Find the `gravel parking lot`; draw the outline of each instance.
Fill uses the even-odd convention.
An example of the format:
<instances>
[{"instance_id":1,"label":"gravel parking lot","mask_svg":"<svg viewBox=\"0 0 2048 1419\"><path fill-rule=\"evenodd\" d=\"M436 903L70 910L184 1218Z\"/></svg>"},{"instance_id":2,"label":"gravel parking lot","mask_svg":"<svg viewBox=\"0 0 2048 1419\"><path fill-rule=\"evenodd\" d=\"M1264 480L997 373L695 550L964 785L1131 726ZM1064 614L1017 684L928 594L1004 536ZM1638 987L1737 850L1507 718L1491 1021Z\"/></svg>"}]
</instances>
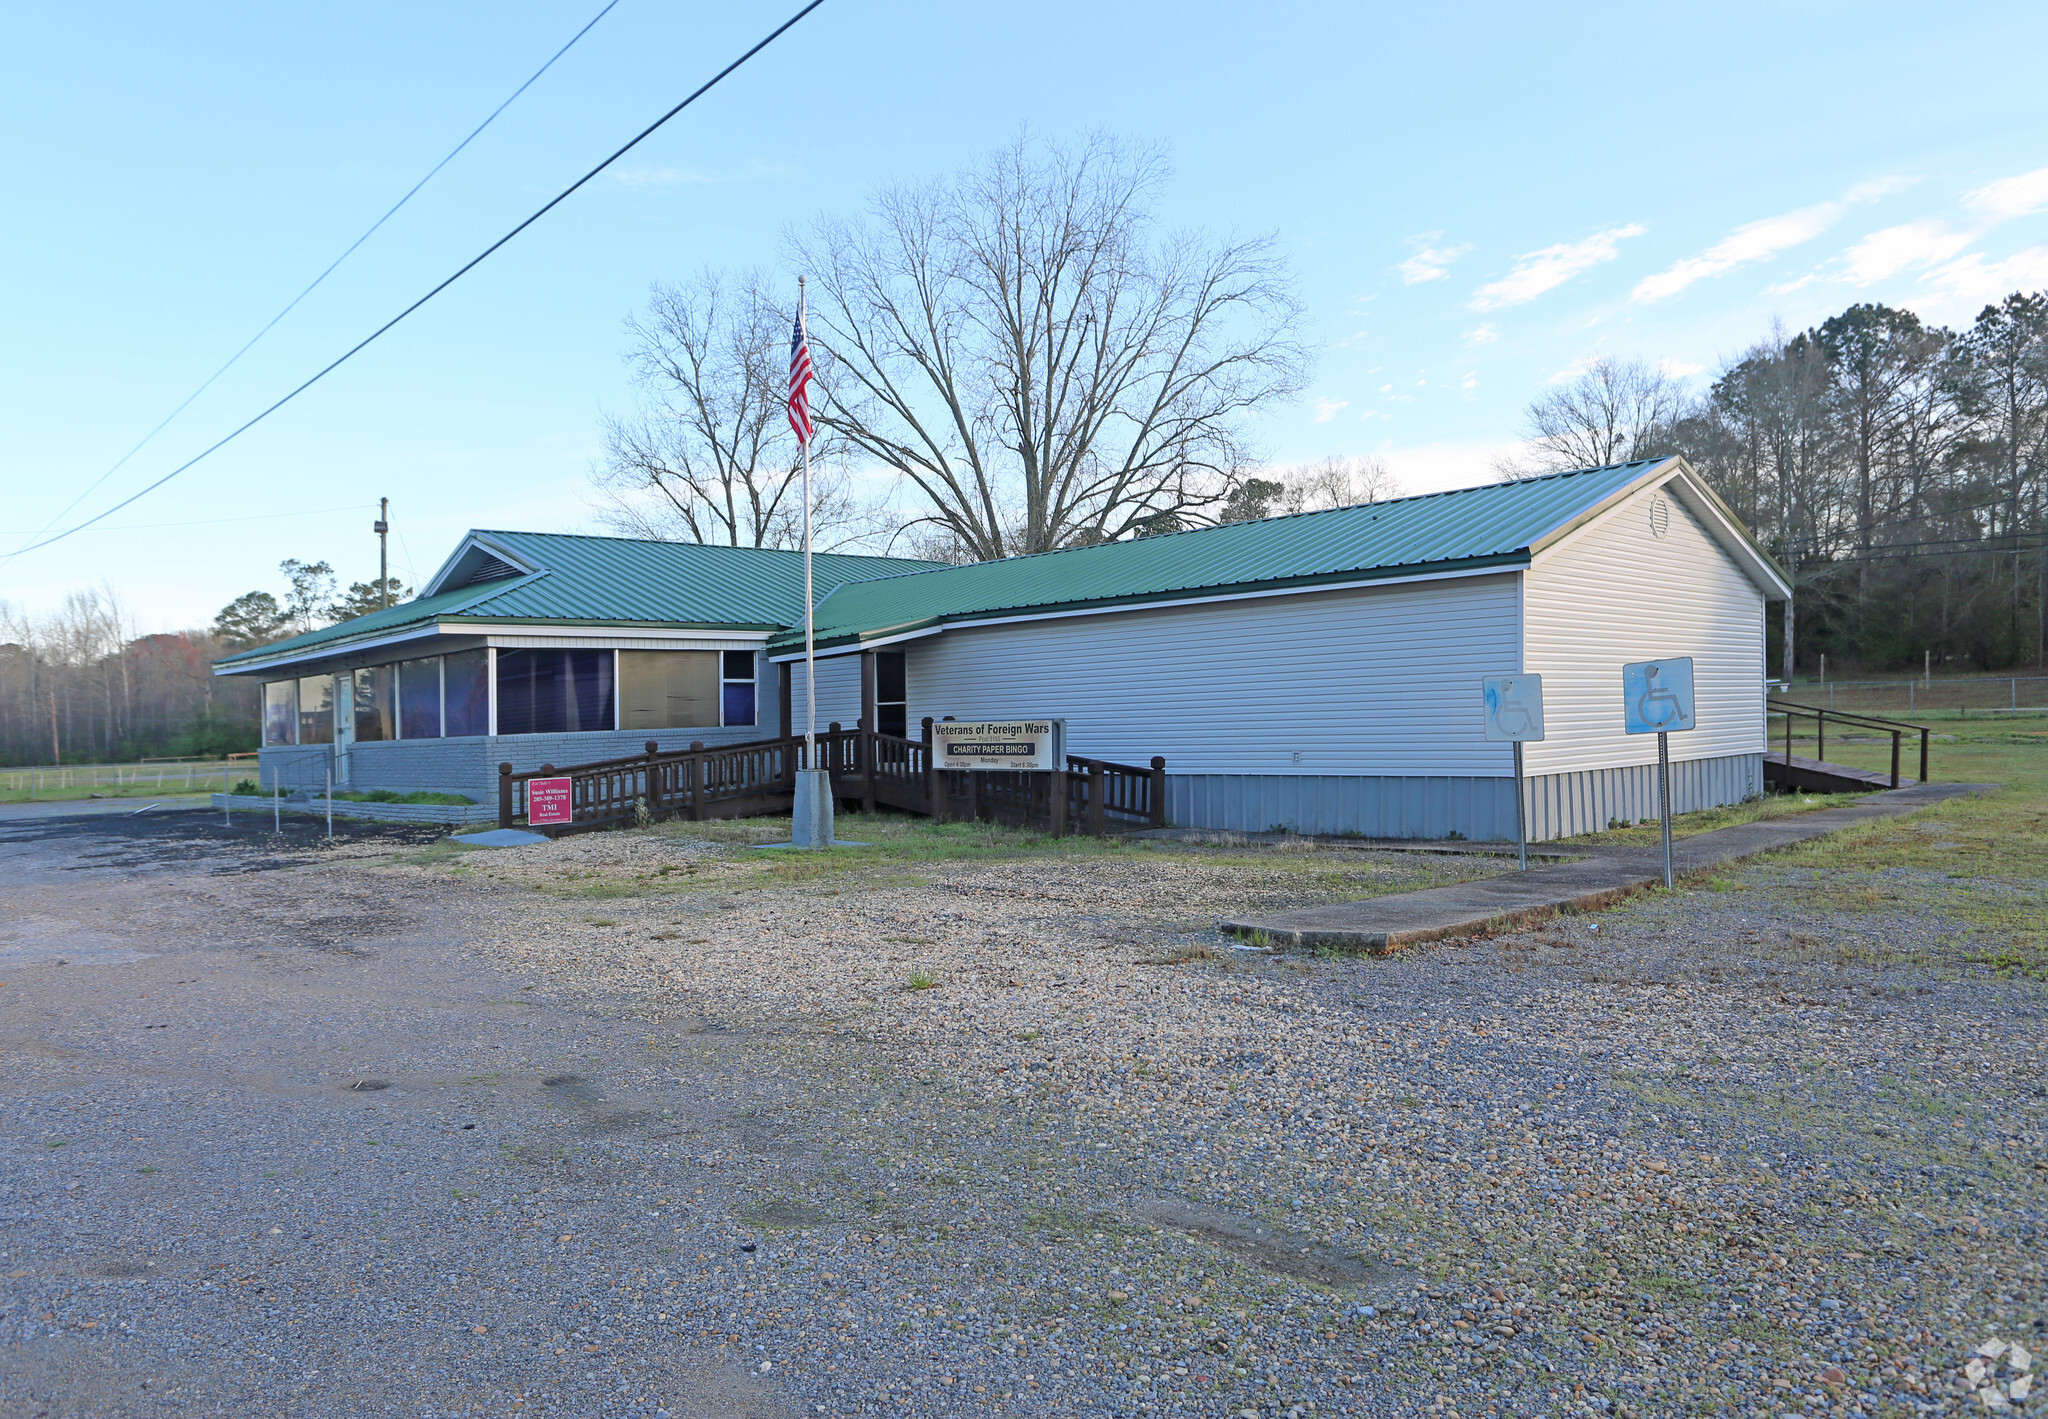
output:
<instances>
[{"instance_id":1,"label":"gravel parking lot","mask_svg":"<svg viewBox=\"0 0 2048 1419\"><path fill-rule=\"evenodd\" d=\"M1990 1337L2044 1346L2042 985L1989 967L1931 873L1841 874L1790 855L1548 928L1377 959L1277 957L1233 948L1210 925L1222 912L1430 885L1502 863L1325 848L1187 846L769 868L728 829L708 843L674 827L460 855L397 832L237 836L185 817L1 826L0 1045L7 1059L0 1273L0 1413L42 1414L1071 1415L1926 1413L1963 1404L1962 1362Z\"/></svg>"}]
</instances>

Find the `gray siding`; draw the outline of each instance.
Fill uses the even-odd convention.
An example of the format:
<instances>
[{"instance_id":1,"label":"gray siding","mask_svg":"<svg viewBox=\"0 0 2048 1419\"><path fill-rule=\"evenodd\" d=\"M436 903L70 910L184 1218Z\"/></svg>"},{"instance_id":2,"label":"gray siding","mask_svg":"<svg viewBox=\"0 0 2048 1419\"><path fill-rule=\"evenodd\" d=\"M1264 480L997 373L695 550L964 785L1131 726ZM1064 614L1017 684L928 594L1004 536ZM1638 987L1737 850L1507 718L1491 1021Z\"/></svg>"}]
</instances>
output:
<instances>
[{"instance_id":1,"label":"gray siding","mask_svg":"<svg viewBox=\"0 0 2048 1419\"><path fill-rule=\"evenodd\" d=\"M861 657L857 652L818 658L815 663L818 703L816 727L822 734L833 721L851 729L861 716ZM807 681L804 661L800 658L791 663L791 701L792 735L802 735L807 727Z\"/></svg>"},{"instance_id":2,"label":"gray siding","mask_svg":"<svg viewBox=\"0 0 2048 1419\"><path fill-rule=\"evenodd\" d=\"M1168 821L1173 825L1255 832L1278 828L1306 834L1356 834L1377 838L1446 838L1454 831L1472 840L1512 840L1515 829L1512 778L1167 774Z\"/></svg>"},{"instance_id":3,"label":"gray siding","mask_svg":"<svg viewBox=\"0 0 2048 1419\"><path fill-rule=\"evenodd\" d=\"M1604 830L1612 820L1639 821L1658 817L1657 767L1652 763L1533 776L1527 782L1531 841L1541 841ZM1739 754L1714 758L1671 761L1673 808L1678 814L1739 803L1763 793L1762 754ZM1673 735L1673 749L1683 735Z\"/></svg>"},{"instance_id":4,"label":"gray siding","mask_svg":"<svg viewBox=\"0 0 2048 1419\"><path fill-rule=\"evenodd\" d=\"M1254 832L1277 828L1312 834L1356 833L1375 838L1446 838L1453 832L1476 841L1512 841L1515 828L1512 778L1176 774L1167 775L1167 818L1172 825ZM1543 841L1603 830L1614 820L1638 821L1658 815L1654 764L1536 776L1527 779L1530 841ZM1737 755L1723 758L1672 762L1674 811L1684 813L1742 802L1762 792L1762 755Z\"/></svg>"},{"instance_id":5,"label":"gray siding","mask_svg":"<svg viewBox=\"0 0 2048 1419\"><path fill-rule=\"evenodd\" d=\"M906 644L910 718L1046 716L1066 719L1070 753L1138 764L1165 755L1169 774L1278 776L1497 777L1511 774L1511 748L1484 740L1479 688L1480 677L1519 668L1519 606L1514 573L1345 591L1271 597L960 629Z\"/></svg>"}]
</instances>

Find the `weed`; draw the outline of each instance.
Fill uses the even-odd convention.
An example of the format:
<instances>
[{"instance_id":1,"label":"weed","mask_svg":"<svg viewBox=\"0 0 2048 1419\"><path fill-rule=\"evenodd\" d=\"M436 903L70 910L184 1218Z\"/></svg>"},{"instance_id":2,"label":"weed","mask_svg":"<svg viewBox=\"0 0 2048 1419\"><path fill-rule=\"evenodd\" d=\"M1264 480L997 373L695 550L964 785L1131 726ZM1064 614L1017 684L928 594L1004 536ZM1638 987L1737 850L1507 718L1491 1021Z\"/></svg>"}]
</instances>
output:
<instances>
[{"instance_id":1,"label":"weed","mask_svg":"<svg viewBox=\"0 0 2048 1419\"><path fill-rule=\"evenodd\" d=\"M912 973L905 982L904 989L908 991L920 991L934 988L940 983L937 977L925 971L920 970Z\"/></svg>"},{"instance_id":2,"label":"weed","mask_svg":"<svg viewBox=\"0 0 2048 1419\"><path fill-rule=\"evenodd\" d=\"M1220 958L1220 954L1215 948L1202 944L1179 947L1159 957L1141 958L1136 964L1151 966L1171 966L1187 964L1199 961L1213 961Z\"/></svg>"}]
</instances>

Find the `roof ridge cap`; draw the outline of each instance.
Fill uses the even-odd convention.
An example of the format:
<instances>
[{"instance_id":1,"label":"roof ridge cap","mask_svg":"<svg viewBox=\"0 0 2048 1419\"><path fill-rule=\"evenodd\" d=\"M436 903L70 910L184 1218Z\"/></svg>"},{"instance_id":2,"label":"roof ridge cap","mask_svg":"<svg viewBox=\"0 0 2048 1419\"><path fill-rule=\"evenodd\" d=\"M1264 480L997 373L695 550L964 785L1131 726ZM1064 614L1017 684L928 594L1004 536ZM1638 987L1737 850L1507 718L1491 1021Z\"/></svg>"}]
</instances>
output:
<instances>
[{"instance_id":1,"label":"roof ridge cap","mask_svg":"<svg viewBox=\"0 0 2048 1419\"><path fill-rule=\"evenodd\" d=\"M536 531L511 529L477 528L471 532L490 535L618 542L644 546L662 546L728 552L801 556L802 548L750 547L660 538L631 537L593 533ZM911 562L925 559L897 557L882 553L814 551L813 556L876 561Z\"/></svg>"}]
</instances>

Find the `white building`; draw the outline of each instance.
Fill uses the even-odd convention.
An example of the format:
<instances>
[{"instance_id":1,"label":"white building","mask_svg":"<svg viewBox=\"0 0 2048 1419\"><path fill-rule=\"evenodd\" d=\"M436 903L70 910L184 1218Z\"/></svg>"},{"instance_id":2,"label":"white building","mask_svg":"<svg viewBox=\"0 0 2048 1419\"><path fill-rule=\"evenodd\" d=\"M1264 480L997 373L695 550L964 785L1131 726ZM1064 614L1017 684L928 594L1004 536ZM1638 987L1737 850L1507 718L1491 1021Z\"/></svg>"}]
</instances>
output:
<instances>
[{"instance_id":1,"label":"white building","mask_svg":"<svg viewBox=\"0 0 2048 1419\"><path fill-rule=\"evenodd\" d=\"M1737 802L1763 791L1765 603L1789 594L1784 577L1685 462L1672 458L959 567L834 557L817 610L818 719L916 738L922 718L1064 718L1070 754L1133 764L1166 757L1167 819L1181 825L1412 837L1507 838L1514 827L1511 748L1483 738L1481 678L1532 671L1544 676L1547 739L1526 749L1531 837L1566 836L1656 814L1654 737L1623 732L1622 664L1688 655L1694 659L1698 729L1671 737L1677 810ZM472 533L421 601L221 662L219 673L263 675L279 712L264 761L303 782L313 761L349 760L340 776L362 787L454 789L488 802L500 760L524 769L617 757L653 737L666 749L783 736L805 726L802 613L789 553L530 534ZM449 663L467 677L466 718L438 709L420 735L362 713L363 695L403 701L432 657L444 706ZM564 707L540 715L542 688ZM389 686L369 671L396 662ZM317 703L329 695L324 744Z\"/></svg>"}]
</instances>

